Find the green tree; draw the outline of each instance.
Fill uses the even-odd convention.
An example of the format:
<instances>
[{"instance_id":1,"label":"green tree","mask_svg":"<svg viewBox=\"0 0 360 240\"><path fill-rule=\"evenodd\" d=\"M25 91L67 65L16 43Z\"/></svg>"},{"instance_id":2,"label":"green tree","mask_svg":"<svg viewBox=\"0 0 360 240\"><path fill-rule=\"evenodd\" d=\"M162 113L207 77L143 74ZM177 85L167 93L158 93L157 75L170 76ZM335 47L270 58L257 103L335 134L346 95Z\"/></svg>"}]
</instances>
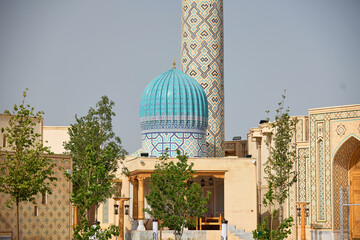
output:
<instances>
[{"instance_id":1,"label":"green tree","mask_svg":"<svg viewBox=\"0 0 360 240\"><path fill-rule=\"evenodd\" d=\"M98 205L103 202L112 197L114 190L114 185L115 173L118 168L119 162L127 152L122 148L120 138L116 136L112 129L112 118L116 114L111 110L115 103L109 100L107 96L103 96L100 101L96 104L96 109L90 108L87 115L79 118L75 115L76 123L72 124L68 132L70 138L68 142L64 143L64 147L72 157L73 161L73 169L72 174L66 174L73 184L73 190L71 198L71 202L79 208L79 216L81 220L81 225L76 227L74 234L74 239L87 239L99 230L99 225L96 229L91 226L93 223L89 221L90 213L89 209L94 205L96 210ZM99 239L106 239L110 238L112 234L117 234L116 226L112 226L101 234L98 232Z\"/></svg>"},{"instance_id":2,"label":"green tree","mask_svg":"<svg viewBox=\"0 0 360 240\"><path fill-rule=\"evenodd\" d=\"M54 170L55 164L49 157L52 153L49 148L44 146L40 134L34 130L36 124L41 123L43 112L34 112L34 108L27 104L25 104L26 92L28 89L23 93L23 99L20 105L14 105L12 112L6 110L5 112L10 118L7 126L1 129L7 142L7 148L11 150L6 150L0 153L4 159L0 164L0 192L10 195L10 199L6 202L6 206L11 207L15 202L17 215L17 239L19 239L19 204L22 202L31 202L35 204L35 196L39 193L45 194L46 192L52 194L51 188L53 183L56 179L54 176Z\"/></svg>"},{"instance_id":3,"label":"green tree","mask_svg":"<svg viewBox=\"0 0 360 240\"><path fill-rule=\"evenodd\" d=\"M74 180L73 175L77 180L76 184L77 188L76 193L73 191L71 201L77 206L81 220L81 224L75 228L73 236L75 240L83 240L88 239L96 234L97 238L101 240L110 238L114 235L119 235L119 230L117 226L113 225L103 231L100 231L100 226L96 224L96 227L92 226L93 223L89 223L86 213L90 207L106 200L103 196L109 196L109 191L111 194L112 185L112 181L115 177L114 173L109 173L108 168L107 170L108 159L112 154L111 149L106 149L99 157L97 152L88 144L84 158L82 160L83 167L78 169L71 175L67 174L69 179Z\"/></svg>"},{"instance_id":4,"label":"green tree","mask_svg":"<svg viewBox=\"0 0 360 240\"><path fill-rule=\"evenodd\" d=\"M151 175L150 186L150 192L146 199L151 208L143 209L157 219L162 221L160 225L162 227L167 227L174 230L175 239L180 239L183 233L184 227L194 227L196 223L195 217L203 217L207 210L207 204L209 200L210 191L207 196L203 199L202 194L201 186L195 182L190 185L186 184L193 179L192 174L196 173L193 169L193 163L189 164L188 161L188 157L184 155L180 155L179 149L177 152L177 157L178 161L167 161L167 155L160 158L160 163L156 164L154 173Z\"/></svg>"},{"instance_id":5,"label":"green tree","mask_svg":"<svg viewBox=\"0 0 360 240\"><path fill-rule=\"evenodd\" d=\"M294 163L296 159L296 154L295 141L293 141L293 133L294 135L297 120L289 116L289 107L284 111L284 104L286 96L284 91L282 97L282 101L278 103L278 108L276 111L275 121L270 124L272 131L270 135L271 139L272 140L267 142L269 150L269 156L265 164L264 170L269 186L268 191L265 195L263 202L265 206L270 205L272 210L269 216L269 222L265 219L263 223L259 225L257 230L253 231L254 237L256 239L283 239L292 232L289 229L293 220L292 216L286 219L283 219L283 204L289 195L290 187L297 181L297 175L294 169ZM280 225L273 231L273 219L279 215ZM279 211L275 210L275 205L279 204ZM267 235L268 232L269 238L262 238Z\"/></svg>"}]
</instances>

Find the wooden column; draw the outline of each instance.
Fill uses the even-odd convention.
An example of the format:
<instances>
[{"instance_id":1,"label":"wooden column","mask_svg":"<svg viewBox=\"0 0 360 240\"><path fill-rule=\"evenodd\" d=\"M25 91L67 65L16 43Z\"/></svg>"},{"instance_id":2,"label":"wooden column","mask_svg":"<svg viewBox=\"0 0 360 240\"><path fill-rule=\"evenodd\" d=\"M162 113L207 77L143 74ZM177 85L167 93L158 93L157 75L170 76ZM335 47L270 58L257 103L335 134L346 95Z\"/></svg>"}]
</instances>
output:
<instances>
[{"instance_id":1,"label":"wooden column","mask_svg":"<svg viewBox=\"0 0 360 240\"><path fill-rule=\"evenodd\" d=\"M135 179L132 179L133 189L133 219L136 220L138 219L138 183L137 179L133 178Z\"/></svg>"},{"instance_id":2,"label":"wooden column","mask_svg":"<svg viewBox=\"0 0 360 240\"><path fill-rule=\"evenodd\" d=\"M74 221L73 224L73 228L77 228L76 227L78 224L78 213L77 206L73 205L74 212L73 221Z\"/></svg>"},{"instance_id":3,"label":"wooden column","mask_svg":"<svg viewBox=\"0 0 360 240\"><path fill-rule=\"evenodd\" d=\"M117 197L113 198L115 201L119 201L119 226L118 224L119 229L119 233L118 240L124 240L124 202L130 199L131 198L126 198L122 197L118 198Z\"/></svg>"},{"instance_id":4,"label":"wooden column","mask_svg":"<svg viewBox=\"0 0 360 240\"><path fill-rule=\"evenodd\" d=\"M144 218L144 210L143 212L144 206L144 182L145 178L141 176L139 176L137 177L139 184L139 190L138 211L138 218L139 220L143 220Z\"/></svg>"},{"instance_id":5,"label":"wooden column","mask_svg":"<svg viewBox=\"0 0 360 240\"><path fill-rule=\"evenodd\" d=\"M297 204L301 206L301 240L306 240L305 221L305 206L310 204L308 203L310 202L298 202Z\"/></svg>"}]
</instances>

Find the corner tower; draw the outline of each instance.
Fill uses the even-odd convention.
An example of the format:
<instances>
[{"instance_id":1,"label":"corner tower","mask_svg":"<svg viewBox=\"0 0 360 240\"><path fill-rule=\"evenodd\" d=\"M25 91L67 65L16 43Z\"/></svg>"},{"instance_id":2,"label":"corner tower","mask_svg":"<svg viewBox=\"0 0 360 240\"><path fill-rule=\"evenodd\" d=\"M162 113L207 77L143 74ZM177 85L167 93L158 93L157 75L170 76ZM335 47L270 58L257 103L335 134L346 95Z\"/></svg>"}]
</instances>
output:
<instances>
[{"instance_id":1,"label":"corner tower","mask_svg":"<svg viewBox=\"0 0 360 240\"><path fill-rule=\"evenodd\" d=\"M195 79L202 87L205 91L208 103L208 124L206 142L208 157L224 157L224 85L223 62L223 0L182 0L182 24L181 59L182 71Z\"/></svg>"}]
</instances>

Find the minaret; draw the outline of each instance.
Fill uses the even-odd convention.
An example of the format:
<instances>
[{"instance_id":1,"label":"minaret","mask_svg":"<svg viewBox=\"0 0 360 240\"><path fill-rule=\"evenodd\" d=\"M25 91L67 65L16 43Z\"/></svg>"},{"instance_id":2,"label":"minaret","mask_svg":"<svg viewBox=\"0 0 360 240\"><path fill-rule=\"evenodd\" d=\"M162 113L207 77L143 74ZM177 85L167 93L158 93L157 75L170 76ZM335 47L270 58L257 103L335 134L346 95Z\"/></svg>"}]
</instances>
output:
<instances>
[{"instance_id":1,"label":"minaret","mask_svg":"<svg viewBox=\"0 0 360 240\"><path fill-rule=\"evenodd\" d=\"M182 22L181 61L182 71L186 73L198 81L205 91L208 102L208 115L209 115L206 141L208 157L224 157L224 84L223 61L223 0L182 0Z\"/></svg>"}]
</instances>

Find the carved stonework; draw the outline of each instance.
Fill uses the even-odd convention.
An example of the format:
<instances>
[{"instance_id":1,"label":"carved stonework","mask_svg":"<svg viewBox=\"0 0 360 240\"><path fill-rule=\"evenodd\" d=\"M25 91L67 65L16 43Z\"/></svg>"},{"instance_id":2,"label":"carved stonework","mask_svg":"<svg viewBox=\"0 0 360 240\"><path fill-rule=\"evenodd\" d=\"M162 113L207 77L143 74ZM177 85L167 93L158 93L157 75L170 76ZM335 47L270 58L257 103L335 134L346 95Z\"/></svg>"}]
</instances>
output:
<instances>
[{"instance_id":1,"label":"carved stonework","mask_svg":"<svg viewBox=\"0 0 360 240\"><path fill-rule=\"evenodd\" d=\"M323 136L324 128L323 126L323 122L318 122L317 125L317 138L322 138Z\"/></svg>"},{"instance_id":2,"label":"carved stonework","mask_svg":"<svg viewBox=\"0 0 360 240\"><path fill-rule=\"evenodd\" d=\"M333 133L331 131L331 126L330 122L340 121L344 119L355 119L360 117L360 111L356 109L355 110L332 112L317 112L315 111L309 115L309 148L309 189L308 189L310 205L309 207L311 212L310 217L310 223L313 229L332 229L333 227L338 228L339 224L339 210L338 206L339 201L338 190L341 185L347 186L347 175L348 165L344 166L340 160L335 161L332 152L330 144L334 141L334 136L338 137L337 125L335 125ZM321 138L323 141L323 150L322 152L324 168L321 169L322 176L319 175L319 164L318 159L319 151L318 143ZM348 134L348 129L339 128L339 133ZM319 203L319 194L323 197ZM323 203L324 207L319 207L321 201ZM322 215L325 219L321 221ZM339 157L337 152L336 157ZM321 190L318 188L322 186Z\"/></svg>"},{"instance_id":3,"label":"carved stonework","mask_svg":"<svg viewBox=\"0 0 360 240\"><path fill-rule=\"evenodd\" d=\"M336 131L339 136L342 137L346 132L346 128L343 124L339 124L337 127Z\"/></svg>"}]
</instances>

